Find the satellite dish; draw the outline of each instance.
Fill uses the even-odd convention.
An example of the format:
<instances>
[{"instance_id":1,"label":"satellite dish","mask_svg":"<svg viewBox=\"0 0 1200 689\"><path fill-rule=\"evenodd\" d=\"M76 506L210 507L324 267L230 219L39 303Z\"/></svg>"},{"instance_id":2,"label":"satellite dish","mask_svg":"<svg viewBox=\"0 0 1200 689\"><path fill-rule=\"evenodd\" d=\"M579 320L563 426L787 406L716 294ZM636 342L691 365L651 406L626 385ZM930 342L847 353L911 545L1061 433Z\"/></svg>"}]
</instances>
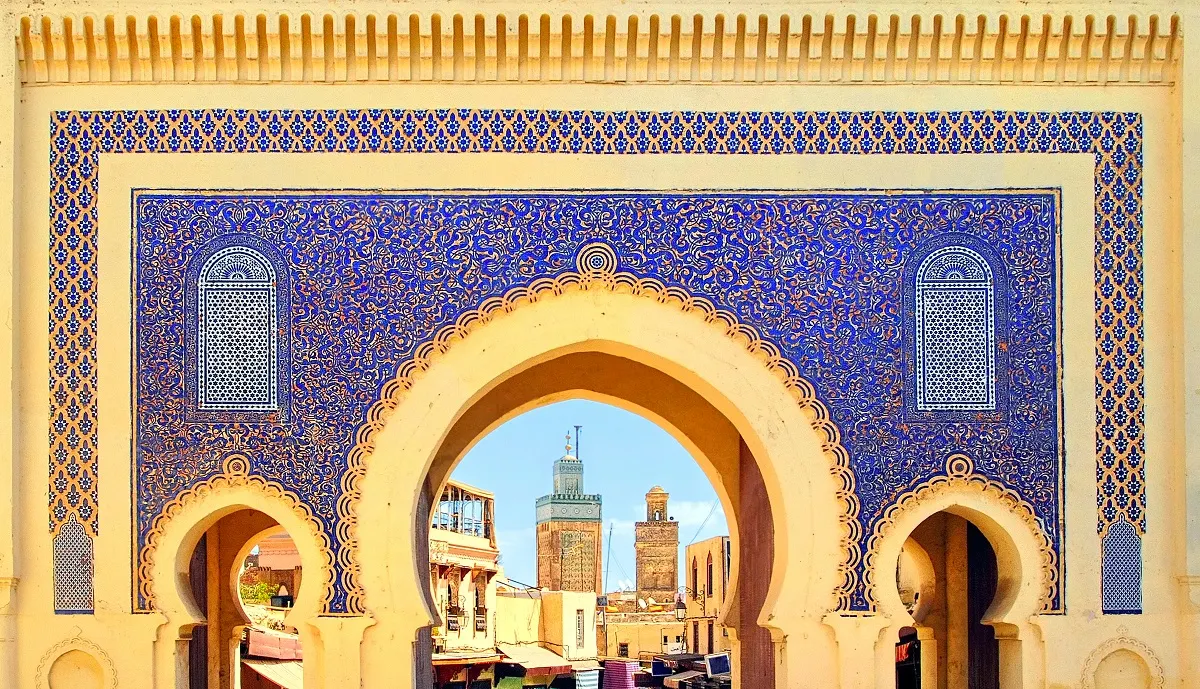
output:
<instances>
[{"instance_id":1,"label":"satellite dish","mask_svg":"<svg viewBox=\"0 0 1200 689\"><path fill-rule=\"evenodd\" d=\"M652 597L648 600L649 605L654 606L652 605L657 605L657 601Z\"/></svg>"},{"instance_id":2,"label":"satellite dish","mask_svg":"<svg viewBox=\"0 0 1200 689\"><path fill-rule=\"evenodd\" d=\"M645 600L639 598L637 602L639 608L643 610L647 608L647 604Z\"/></svg>"}]
</instances>

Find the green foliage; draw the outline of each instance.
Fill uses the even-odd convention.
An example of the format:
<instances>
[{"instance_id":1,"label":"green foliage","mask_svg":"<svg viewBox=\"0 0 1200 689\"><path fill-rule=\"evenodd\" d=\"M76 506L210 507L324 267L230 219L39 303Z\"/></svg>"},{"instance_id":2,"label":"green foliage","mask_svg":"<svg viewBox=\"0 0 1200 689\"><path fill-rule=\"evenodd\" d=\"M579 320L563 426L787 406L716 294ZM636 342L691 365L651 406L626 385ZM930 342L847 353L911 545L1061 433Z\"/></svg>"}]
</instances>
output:
<instances>
[{"instance_id":1,"label":"green foliage","mask_svg":"<svg viewBox=\"0 0 1200 689\"><path fill-rule=\"evenodd\" d=\"M269 603L271 596L275 595L278 591L279 587L270 583L261 581L256 581L249 583L243 581L239 583L239 592L241 600L245 603L258 603L262 604Z\"/></svg>"}]
</instances>

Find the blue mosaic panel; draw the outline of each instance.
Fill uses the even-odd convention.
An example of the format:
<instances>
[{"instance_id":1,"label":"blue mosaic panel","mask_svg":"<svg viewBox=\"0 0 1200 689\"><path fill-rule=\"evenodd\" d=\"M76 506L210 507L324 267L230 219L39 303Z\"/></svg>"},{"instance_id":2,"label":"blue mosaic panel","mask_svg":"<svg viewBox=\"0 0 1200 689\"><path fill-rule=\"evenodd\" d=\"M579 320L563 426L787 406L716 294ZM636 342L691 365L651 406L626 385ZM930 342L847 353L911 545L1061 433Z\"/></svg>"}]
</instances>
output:
<instances>
[{"instance_id":1,"label":"blue mosaic panel","mask_svg":"<svg viewBox=\"0 0 1200 689\"><path fill-rule=\"evenodd\" d=\"M1104 537L1110 525L1124 518L1141 534L1145 531L1144 405L1142 295L1142 119L1137 113L1089 112L636 112L500 110L209 110L58 112L51 115L49 291L49 528L55 535L74 518L91 538L99 529L96 376L97 195L101 153L276 152L488 152L606 154L863 154L1090 153L1095 158L1095 261L1097 531ZM330 612L361 611L361 604L342 590L327 604ZM870 607L863 600L844 597L842 607ZM998 406L1006 407L1002 378L997 379ZM133 607L147 609L141 592ZM281 335L281 350L291 340ZM281 399L281 415L289 406Z\"/></svg>"},{"instance_id":2,"label":"blue mosaic panel","mask_svg":"<svg viewBox=\"0 0 1200 689\"><path fill-rule=\"evenodd\" d=\"M163 507L185 488L220 471L221 458L236 450L252 458L252 470L298 492L334 537L340 481L358 428L396 369L439 330L483 302L536 279L574 269L579 248L599 240L614 249L620 269L708 299L756 329L796 365L831 411L850 453L865 535L894 497L945 468L945 457L960 451L972 457L979 472L1005 481L1036 507L1052 540L1057 539L1061 496L1057 330L1057 195L1053 193L725 194L484 194L404 195L377 193L228 195L143 192L136 201L138 530L144 536ZM185 349L169 333L182 333L188 320L183 298L189 266L209 243L247 234L278 248L292 277L292 416L284 423L186 423ZM993 247L1013 288L997 338L1007 357L1008 408L949 423L906 419L904 387L912 339L902 303L911 286L904 280L909 259L927 240L962 235Z\"/></svg>"}]
</instances>

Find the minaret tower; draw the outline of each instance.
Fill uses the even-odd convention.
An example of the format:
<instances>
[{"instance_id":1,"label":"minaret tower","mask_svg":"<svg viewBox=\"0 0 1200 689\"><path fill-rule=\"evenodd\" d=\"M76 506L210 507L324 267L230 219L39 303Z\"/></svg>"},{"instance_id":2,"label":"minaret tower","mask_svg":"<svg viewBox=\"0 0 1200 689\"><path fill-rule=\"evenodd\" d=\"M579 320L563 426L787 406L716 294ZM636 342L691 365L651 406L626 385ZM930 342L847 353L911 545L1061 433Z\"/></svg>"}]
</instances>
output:
<instances>
[{"instance_id":1,"label":"minaret tower","mask_svg":"<svg viewBox=\"0 0 1200 689\"><path fill-rule=\"evenodd\" d=\"M602 558L602 501L600 495L583 493L583 462L572 452L571 437L568 432L565 454L553 464L553 492L538 499L536 503L537 559L538 586L552 590L581 591L594 591L602 596L601 562Z\"/></svg>"},{"instance_id":2,"label":"minaret tower","mask_svg":"<svg viewBox=\"0 0 1200 689\"><path fill-rule=\"evenodd\" d=\"M635 546L637 597L647 604L667 604L674 601L678 585L678 554L679 542L678 523L669 517L667 509L669 494L659 486L654 486L646 495L646 521L635 523Z\"/></svg>"}]
</instances>

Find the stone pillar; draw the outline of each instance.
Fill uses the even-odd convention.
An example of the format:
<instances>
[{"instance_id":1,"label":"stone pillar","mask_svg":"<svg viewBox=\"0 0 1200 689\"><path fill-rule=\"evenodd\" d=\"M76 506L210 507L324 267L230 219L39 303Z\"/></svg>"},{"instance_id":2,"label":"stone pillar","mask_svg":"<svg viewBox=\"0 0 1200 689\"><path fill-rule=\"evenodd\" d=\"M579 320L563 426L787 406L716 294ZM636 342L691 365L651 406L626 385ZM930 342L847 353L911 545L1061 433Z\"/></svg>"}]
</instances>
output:
<instances>
[{"instance_id":1,"label":"stone pillar","mask_svg":"<svg viewBox=\"0 0 1200 689\"><path fill-rule=\"evenodd\" d=\"M19 479L13 428L16 421L13 395L14 347L14 289L13 258L17 208L15 188L15 158L17 117L19 88L16 49L0 51L0 93L6 94L0 100L0 323L5 324L0 341L0 634L0 686L17 687L16 646L16 616L17 576L15 536L18 525L15 487ZM23 5L7 3L0 12L0 36L19 37L17 13ZM29 467L45 468L45 454L38 458L29 458ZM34 527L48 543L50 537L43 523Z\"/></svg>"},{"instance_id":2,"label":"stone pillar","mask_svg":"<svg viewBox=\"0 0 1200 689\"><path fill-rule=\"evenodd\" d=\"M301 643L305 650L304 685L321 689L354 688L362 686L362 657L361 646L365 630L375 623L370 617L339 617L318 617L308 622L309 629L301 629ZM412 668L411 649L405 648L403 644L396 644L394 663L397 668ZM316 662L309 663L309 648L315 649Z\"/></svg>"},{"instance_id":3,"label":"stone pillar","mask_svg":"<svg viewBox=\"0 0 1200 689\"><path fill-rule=\"evenodd\" d=\"M1184 426L1182 435L1185 451L1184 471L1186 498L1186 570L1182 584L1189 595L1190 611L1181 628L1182 672L1189 688L1200 687L1200 290L1193 288L1200 280L1200 196L1194 192L1200 188L1200 40L1184 40L1180 74L1177 88L1180 95L1178 106L1182 118L1181 173L1180 186L1182 209L1182 266L1183 302ZM1200 7L1193 3L1185 12L1182 25L1194 28L1200 26Z\"/></svg>"},{"instance_id":4,"label":"stone pillar","mask_svg":"<svg viewBox=\"0 0 1200 689\"><path fill-rule=\"evenodd\" d=\"M946 688L966 687L968 683L968 622L967 547L967 523L965 519L947 514L945 518L945 563L946 637Z\"/></svg>"},{"instance_id":5,"label":"stone pillar","mask_svg":"<svg viewBox=\"0 0 1200 689\"><path fill-rule=\"evenodd\" d=\"M16 598L18 579L12 577L0 578L0 686L16 686L17 668L16 608L17 604Z\"/></svg>"},{"instance_id":6,"label":"stone pillar","mask_svg":"<svg viewBox=\"0 0 1200 689\"><path fill-rule=\"evenodd\" d=\"M895 640L894 632L890 637L886 634L894 627L889 618L883 615L842 616L830 613L824 623L833 629L837 646L837 660L840 682L837 686L841 689L874 689L879 686L890 686L894 683L886 670L894 657L891 645Z\"/></svg>"},{"instance_id":7,"label":"stone pillar","mask_svg":"<svg viewBox=\"0 0 1200 689\"><path fill-rule=\"evenodd\" d=\"M748 689L752 687L783 687L788 685L775 675L775 652L770 631L760 626L758 620L768 593L774 560L774 534L773 519L764 480L752 455L745 443L740 443L740 512L738 516L740 540L739 546L740 572L738 587L738 636L740 651L740 686Z\"/></svg>"}]
</instances>

